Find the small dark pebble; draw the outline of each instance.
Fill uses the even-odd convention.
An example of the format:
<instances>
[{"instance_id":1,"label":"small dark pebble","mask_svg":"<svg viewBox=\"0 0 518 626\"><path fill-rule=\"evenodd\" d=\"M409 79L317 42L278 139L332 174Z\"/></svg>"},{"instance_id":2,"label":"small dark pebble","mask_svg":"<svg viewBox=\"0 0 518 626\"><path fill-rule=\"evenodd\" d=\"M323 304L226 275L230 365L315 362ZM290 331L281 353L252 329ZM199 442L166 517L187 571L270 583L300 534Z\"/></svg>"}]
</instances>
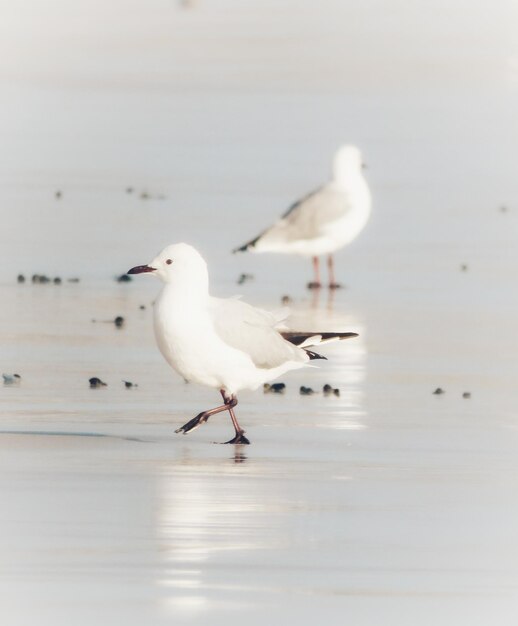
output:
<instances>
[{"instance_id":1,"label":"small dark pebble","mask_svg":"<svg viewBox=\"0 0 518 626\"><path fill-rule=\"evenodd\" d=\"M461 264L460 269L462 270L460 271L466 272L468 269L468 265L466 264Z\"/></svg>"},{"instance_id":2,"label":"small dark pebble","mask_svg":"<svg viewBox=\"0 0 518 626\"><path fill-rule=\"evenodd\" d=\"M132 187L127 187L126 189L126 193L130 194L134 192L134 188Z\"/></svg>"},{"instance_id":3,"label":"small dark pebble","mask_svg":"<svg viewBox=\"0 0 518 626\"><path fill-rule=\"evenodd\" d=\"M80 279L76 277L72 277L72 278L67 279L67 282L72 283L79 283L80 281Z\"/></svg>"},{"instance_id":4,"label":"small dark pebble","mask_svg":"<svg viewBox=\"0 0 518 626\"><path fill-rule=\"evenodd\" d=\"M24 283L25 281L25 276L23 274L19 274L17 277L17 282L20 283Z\"/></svg>"},{"instance_id":5,"label":"small dark pebble","mask_svg":"<svg viewBox=\"0 0 518 626\"><path fill-rule=\"evenodd\" d=\"M98 388L103 386L107 386L107 384L97 377L93 377L89 379L90 388Z\"/></svg>"},{"instance_id":6,"label":"small dark pebble","mask_svg":"<svg viewBox=\"0 0 518 626\"><path fill-rule=\"evenodd\" d=\"M472 398L471 397L471 393L469 392L464 392L462 395L463 398L466 399Z\"/></svg>"},{"instance_id":7,"label":"small dark pebble","mask_svg":"<svg viewBox=\"0 0 518 626\"><path fill-rule=\"evenodd\" d=\"M55 198L57 199L61 199L63 195L61 190L56 190L55 193Z\"/></svg>"},{"instance_id":8,"label":"small dark pebble","mask_svg":"<svg viewBox=\"0 0 518 626\"><path fill-rule=\"evenodd\" d=\"M283 295L281 299L281 303L284 305L288 305L292 303L292 298L288 295Z\"/></svg>"},{"instance_id":9,"label":"small dark pebble","mask_svg":"<svg viewBox=\"0 0 518 626\"><path fill-rule=\"evenodd\" d=\"M21 379L20 375L16 373L12 374L2 374L4 385L9 385L16 384L20 383Z\"/></svg>"},{"instance_id":10,"label":"small dark pebble","mask_svg":"<svg viewBox=\"0 0 518 626\"><path fill-rule=\"evenodd\" d=\"M309 388L310 387L301 386L299 391L300 393L300 395L311 395L315 393L313 389Z\"/></svg>"},{"instance_id":11,"label":"small dark pebble","mask_svg":"<svg viewBox=\"0 0 518 626\"><path fill-rule=\"evenodd\" d=\"M129 381L122 381L127 389L132 389L130 388L138 387L138 385Z\"/></svg>"},{"instance_id":12,"label":"small dark pebble","mask_svg":"<svg viewBox=\"0 0 518 626\"><path fill-rule=\"evenodd\" d=\"M445 392L442 388L438 387L433 391L433 395L440 395L445 393Z\"/></svg>"},{"instance_id":13,"label":"small dark pebble","mask_svg":"<svg viewBox=\"0 0 518 626\"><path fill-rule=\"evenodd\" d=\"M286 386L284 383L278 383L270 384L266 383L263 385L263 389L264 393L284 393Z\"/></svg>"},{"instance_id":14,"label":"small dark pebble","mask_svg":"<svg viewBox=\"0 0 518 626\"><path fill-rule=\"evenodd\" d=\"M50 278L45 275L34 274L31 279L33 283L38 284L45 284L50 282Z\"/></svg>"},{"instance_id":15,"label":"small dark pebble","mask_svg":"<svg viewBox=\"0 0 518 626\"><path fill-rule=\"evenodd\" d=\"M330 385L326 383L323 387L323 392L325 396L334 395L336 396L340 396L340 391L338 388L334 388Z\"/></svg>"},{"instance_id":16,"label":"small dark pebble","mask_svg":"<svg viewBox=\"0 0 518 626\"><path fill-rule=\"evenodd\" d=\"M62 283L62 279L60 277L56 277L53 279L53 283L57 285Z\"/></svg>"},{"instance_id":17,"label":"small dark pebble","mask_svg":"<svg viewBox=\"0 0 518 626\"><path fill-rule=\"evenodd\" d=\"M242 273L239 277L237 283L240 285L245 283L246 282L254 279L254 276L251 274L246 273Z\"/></svg>"},{"instance_id":18,"label":"small dark pebble","mask_svg":"<svg viewBox=\"0 0 518 626\"><path fill-rule=\"evenodd\" d=\"M119 328L123 326L124 322L124 318L121 316L117 316L114 320L114 322L115 326Z\"/></svg>"},{"instance_id":19,"label":"small dark pebble","mask_svg":"<svg viewBox=\"0 0 518 626\"><path fill-rule=\"evenodd\" d=\"M126 274L122 274L116 278L116 281L121 283L128 282L132 281L132 277Z\"/></svg>"},{"instance_id":20,"label":"small dark pebble","mask_svg":"<svg viewBox=\"0 0 518 626\"><path fill-rule=\"evenodd\" d=\"M146 308L146 306L144 305L140 305L139 308L141 310L145 310Z\"/></svg>"},{"instance_id":21,"label":"small dark pebble","mask_svg":"<svg viewBox=\"0 0 518 626\"><path fill-rule=\"evenodd\" d=\"M504 213L508 211L508 207L504 205L503 205L501 206L500 207L500 212Z\"/></svg>"},{"instance_id":22,"label":"small dark pebble","mask_svg":"<svg viewBox=\"0 0 518 626\"><path fill-rule=\"evenodd\" d=\"M143 191L140 195L140 198L146 200L144 199L149 199L151 197L149 193L147 191Z\"/></svg>"}]
</instances>

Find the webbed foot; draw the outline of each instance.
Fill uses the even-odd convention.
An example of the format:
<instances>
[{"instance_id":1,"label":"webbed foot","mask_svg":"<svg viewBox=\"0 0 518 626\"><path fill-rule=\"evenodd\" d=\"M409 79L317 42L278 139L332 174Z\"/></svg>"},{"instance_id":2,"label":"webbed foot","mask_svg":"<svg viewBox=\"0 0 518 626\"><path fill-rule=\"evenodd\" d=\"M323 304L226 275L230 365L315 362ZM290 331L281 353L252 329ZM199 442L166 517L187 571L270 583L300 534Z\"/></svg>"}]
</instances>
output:
<instances>
[{"instance_id":1,"label":"webbed foot","mask_svg":"<svg viewBox=\"0 0 518 626\"><path fill-rule=\"evenodd\" d=\"M232 439L228 441L224 442L224 444L250 444L250 442L248 438L246 438L243 432L239 433L236 433L235 437Z\"/></svg>"},{"instance_id":2,"label":"webbed foot","mask_svg":"<svg viewBox=\"0 0 518 626\"><path fill-rule=\"evenodd\" d=\"M182 426L175 431L175 433L181 433L186 434L193 430L197 428L207 421L210 416L206 412L202 412Z\"/></svg>"}]
</instances>

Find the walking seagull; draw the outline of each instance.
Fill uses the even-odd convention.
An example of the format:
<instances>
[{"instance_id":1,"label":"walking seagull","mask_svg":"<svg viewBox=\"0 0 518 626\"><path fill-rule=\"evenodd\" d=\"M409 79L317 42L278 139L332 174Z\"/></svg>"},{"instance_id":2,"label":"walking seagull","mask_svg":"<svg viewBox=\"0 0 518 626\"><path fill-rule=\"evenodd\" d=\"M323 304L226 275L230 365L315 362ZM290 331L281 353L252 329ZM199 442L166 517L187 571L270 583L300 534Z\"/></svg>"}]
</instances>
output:
<instances>
[{"instance_id":1,"label":"walking seagull","mask_svg":"<svg viewBox=\"0 0 518 626\"><path fill-rule=\"evenodd\" d=\"M238 422L234 411L237 401L236 393L244 389L253 390L291 370L305 366L312 359L326 358L308 349L330 341L358 336L351 332L338 333L290 332L277 329L286 315L277 315L254 307L238 299L223 299L210 296L207 265L201 255L190 245L181 243L168 246L148 264L134 267L127 274L147 273L156 275L165 283L154 305L154 328L156 340L161 353L174 370L186 380L218 389L223 399L223 405L202 412L175 431L186 434L207 421L211 416L224 411L229 411L236 435L225 443L250 444Z\"/></svg>"},{"instance_id":2,"label":"walking seagull","mask_svg":"<svg viewBox=\"0 0 518 626\"><path fill-rule=\"evenodd\" d=\"M360 152L355 146L345 145L340 148L334 156L331 181L294 203L281 218L255 238L234 250L234 252L273 252L309 256L313 258L314 280L308 284L308 288L320 288L319 256L328 254L329 288L334 289L341 286L335 280L333 253L354 240L367 223L371 208L371 195L362 172L364 166Z\"/></svg>"}]
</instances>

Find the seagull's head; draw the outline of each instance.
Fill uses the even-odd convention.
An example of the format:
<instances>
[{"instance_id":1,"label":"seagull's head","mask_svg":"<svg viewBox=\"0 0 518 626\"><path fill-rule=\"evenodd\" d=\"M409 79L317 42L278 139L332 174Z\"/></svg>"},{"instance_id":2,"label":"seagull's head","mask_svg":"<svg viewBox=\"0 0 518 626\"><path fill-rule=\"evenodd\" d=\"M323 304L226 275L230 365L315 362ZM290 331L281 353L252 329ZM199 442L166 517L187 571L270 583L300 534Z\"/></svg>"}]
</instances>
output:
<instances>
[{"instance_id":1,"label":"seagull's head","mask_svg":"<svg viewBox=\"0 0 518 626\"><path fill-rule=\"evenodd\" d=\"M207 269L206 262L196 249L185 243L171 244L165 248L148 264L133 267L126 273L131 274L138 274L145 273L152 274L160 278L164 283L181 283L204 286L208 285Z\"/></svg>"},{"instance_id":2,"label":"seagull's head","mask_svg":"<svg viewBox=\"0 0 518 626\"><path fill-rule=\"evenodd\" d=\"M361 175L361 170L365 167L360 150L356 147L352 145L343 145L336 151L333 161L333 179L338 182L346 180L356 176Z\"/></svg>"}]
</instances>

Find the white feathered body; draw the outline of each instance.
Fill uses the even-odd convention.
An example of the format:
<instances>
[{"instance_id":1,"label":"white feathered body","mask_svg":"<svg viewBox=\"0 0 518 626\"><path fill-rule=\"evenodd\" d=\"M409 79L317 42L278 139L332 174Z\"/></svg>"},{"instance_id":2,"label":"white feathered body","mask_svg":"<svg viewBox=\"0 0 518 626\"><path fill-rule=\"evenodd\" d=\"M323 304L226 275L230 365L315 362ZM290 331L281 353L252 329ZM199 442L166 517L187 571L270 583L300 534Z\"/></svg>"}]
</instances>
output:
<instances>
[{"instance_id":1,"label":"white feathered body","mask_svg":"<svg viewBox=\"0 0 518 626\"><path fill-rule=\"evenodd\" d=\"M358 177L354 184L343 186L332 182L317 190L297 203L280 219L262 234L250 250L254 252L273 252L311 256L318 256L332 253L353 241L367 224L370 215L371 205L370 192L363 178Z\"/></svg>"},{"instance_id":2,"label":"white feathered body","mask_svg":"<svg viewBox=\"0 0 518 626\"><path fill-rule=\"evenodd\" d=\"M190 293L181 293L173 284L166 284L155 303L154 312L154 327L157 344L165 359L185 380L224 390L233 395L242 389L256 389L265 382L270 381L290 370L304 366L310 360L304 350L291 344L282 338L275 328L279 320L273 315L255 308L236 299L219 299L208 296L200 297L197 292L190 302Z\"/></svg>"},{"instance_id":3,"label":"white feathered body","mask_svg":"<svg viewBox=\"0 0 518 626\"><path fill-rule=\"evenodd\" d=\"M331 181L294 203L284 215L257 237L235 251L270 252L316 256L332 253L353 241L367 224L371 210L371 193L362 172L363 162L359 150L353 146L342 146L335 155L333 161L333 172Z\"/></svg>"}]
</instances>

